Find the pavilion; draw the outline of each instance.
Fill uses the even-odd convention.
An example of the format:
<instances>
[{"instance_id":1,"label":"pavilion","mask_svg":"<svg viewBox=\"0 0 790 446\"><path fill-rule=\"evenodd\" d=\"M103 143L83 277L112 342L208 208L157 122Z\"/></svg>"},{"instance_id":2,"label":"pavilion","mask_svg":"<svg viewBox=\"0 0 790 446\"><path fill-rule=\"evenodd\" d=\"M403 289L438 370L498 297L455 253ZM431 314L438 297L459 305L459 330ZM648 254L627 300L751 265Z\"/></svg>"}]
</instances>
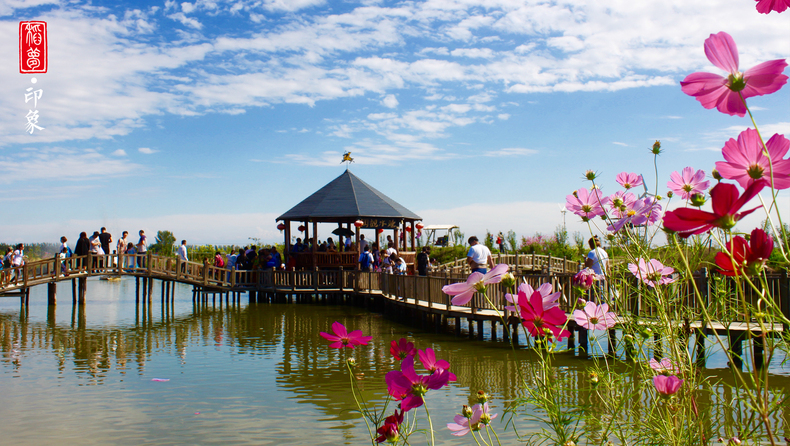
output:
<instances>
[{"instance_id":1,"label":"pavilion","mask_svg":"<svg viewBox=\"0 0 790 446\"><path fill-rule=\"evenodd\" d=\"M311 252L295 255L297 268L333 267L356 268L359 255L357 248L351 251L333 253L317 252L317 247L321 241L317 239L317 223L336 223L340 230L334 230L353 238L355 247L359 246L361 229L371 229L375 231L375 237L371 238L370 243L375 242L384 230L392 230L397 250L407 263L413 263L415 252L415 222L423 219L360 179L348 170L276 219L283 222L277 227L284 230L286 265L292 255L291 246L292 222L300 223L298 230L304 233L304 240L312 240ZM338 247L343 246L343 235L340 235ZM410 253L405 252L407 248L407 242L411 249ZM402 232L404 237L400 238Z\"/></svg>"}]
</instances>

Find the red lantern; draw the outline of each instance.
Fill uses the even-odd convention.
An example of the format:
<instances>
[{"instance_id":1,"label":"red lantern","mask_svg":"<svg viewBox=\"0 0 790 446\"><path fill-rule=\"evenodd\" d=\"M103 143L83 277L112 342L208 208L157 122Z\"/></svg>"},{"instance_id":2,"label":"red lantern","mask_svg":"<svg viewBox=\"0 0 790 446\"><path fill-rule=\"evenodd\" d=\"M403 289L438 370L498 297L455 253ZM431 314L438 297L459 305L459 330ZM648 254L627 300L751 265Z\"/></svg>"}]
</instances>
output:
<instances>
[{"instance_id":1,"label":"red lantern","mask_svg":"<svg viewBox=\"0 0 790 446\"><path fill-rule=\"evenodd\" d=\"M304 232L306 228L305 227L304 225L300 225L298 228L298 229L300 232Z\"/></svg>"},{"instance_id":2,"label":"red lantern","mask_svg":"<svg viewBox=\"0 0 790 446\"><path fill-rule=\"evenodd\" d=\"M361 220L358 220L354 222L354 226L358 228L361 228L364 224L365 223Z\"/></svg>"},{"instance_id":3,"label":"red lantern","mask_svg":"<svg viewBox=\"0 0 790 446\"><path fill-rule=\"evenodd\" d=\"M377 233L380 234L384 232L384 229L379 229L378 228Z\"/></svg>"},{"instance_id":4,"label":"red lantern","mask_svg":"<svg viewBox=\"0 0 790 446\"><path fill-rule=\"evenodd\" d=\"M424 227L424 225L420 222L421 223L417 223L415 226L418 231L421 231Z\"/></svg>"},{"instance_id":5,"label":"red lantern","mask_svg":"<svg viewBox=\"0 0 790 446\"><path fill-rule=\"evenodd\" d=\"M412 230L411 226L406 226L405 229L406 232L411 232Z\"/></svg>"},{"instance_id":6,"label":"red lantern","mask_svg":"<svg viewBox=\"0 0 790 446\"><path fill-rule=\"evenodd\" d=\"M286 227L284 223L281 223L277 225L277 229L281 231L283 231Z\"/></svg>"}]
</instances>

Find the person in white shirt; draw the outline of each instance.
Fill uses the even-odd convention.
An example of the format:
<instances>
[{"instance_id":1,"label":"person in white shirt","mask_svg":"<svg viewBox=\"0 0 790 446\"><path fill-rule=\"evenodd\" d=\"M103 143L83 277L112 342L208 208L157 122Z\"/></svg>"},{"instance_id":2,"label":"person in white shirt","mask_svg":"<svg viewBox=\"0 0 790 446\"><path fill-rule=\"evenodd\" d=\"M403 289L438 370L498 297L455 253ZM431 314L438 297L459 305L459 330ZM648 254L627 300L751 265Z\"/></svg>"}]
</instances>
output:
<instances>
[{"instance_id":1,"label":"person in white shirt","mask_svg":"<svg viewBox=\"0 0 790 446\"><path fill-rule=\"evenodd\" d=\"M603 280L597 281L598 290L601 297L605 297L607 293L608 287L606 283L609 271L609 257L605 250L601 246L600 241L596 235L588 240L588 243L591 249L585 260L585 268L591 268L597 274L603 277Z\"/></svg>"},{"instance_id":2,"label":"person in white shirt","mask_svg":"<svg viewBox=\"0 0 790 446\"><path fill-rule=\"evenodd\" d=\"M359 248L360 252L364 252L366 247L370 246L369 245L364 235L360 235Z\"/></svg>"},{"instance_id":3,"label":"person in white shirt","mask_svg":"<svg viewBox=\"0 0 790 446\"><path fill-rule=\"evenodd\" d=\"M187 262L188 260L187 246L185 245L187 244L186 240L182 240L177 252L178 256L183 262Z\"/></svg>"},{"instance_id":4,"label":"person in white shirt","mask_svg":"<svg viewBox=\"0 0 790 446\"><path fill-rule=\"evenodd\" d=\"M489 266L493 269L494 265L490 250L484 245L480 244L478 238L475 236L471 236L468 240L470 247L467 256L467 260L472 272L480 272L484 274L488 271L487 267Z\"/></svg>"}]
</instances>

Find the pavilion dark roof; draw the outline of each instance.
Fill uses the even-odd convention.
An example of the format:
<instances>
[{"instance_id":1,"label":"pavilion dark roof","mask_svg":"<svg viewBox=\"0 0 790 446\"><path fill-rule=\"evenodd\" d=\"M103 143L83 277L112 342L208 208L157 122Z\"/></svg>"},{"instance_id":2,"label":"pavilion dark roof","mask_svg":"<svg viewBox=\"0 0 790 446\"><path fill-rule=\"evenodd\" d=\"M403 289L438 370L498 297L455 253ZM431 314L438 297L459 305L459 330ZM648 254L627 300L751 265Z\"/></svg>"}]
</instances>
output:
<instances>
[{"instance_id":1,"label":"pavilion dark roof","mask_svg":"<svg viewBox=\"0 0 790 446\"><path fill-rule=\"evenodd\" d=\"M419 216L404 207L366 183L347 170L338 177L276 219L278 220L340 222L345 221L351 222L359 218L396 218L410 220L422 220Z\"/></svg>"}]
</instances>

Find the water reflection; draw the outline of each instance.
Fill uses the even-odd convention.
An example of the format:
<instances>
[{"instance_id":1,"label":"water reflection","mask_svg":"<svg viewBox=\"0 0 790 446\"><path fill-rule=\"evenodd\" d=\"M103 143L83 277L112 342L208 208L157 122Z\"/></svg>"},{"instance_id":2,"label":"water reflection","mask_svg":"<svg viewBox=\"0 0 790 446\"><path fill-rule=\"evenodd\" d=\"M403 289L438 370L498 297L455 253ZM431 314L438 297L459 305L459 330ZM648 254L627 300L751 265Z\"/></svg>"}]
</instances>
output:
<instances>
[{"instance_id":1,"label":"water reflection","mask_svg":"<svg viewBox=\"0 0 790 446\"><path fill-rule=\"evenodd\" d=\"M113 295L81 305L38 306L22 307L4 300L0 306L0 383L11 400L24 404L32 398L47 398L53 420L76 409L69 402L86 394L78 389L91 386L90 396L125 412L140 414L166 407L167 420L113 421L106 428L97 422L84 435L105 435L115 444L133 444L141 425L146 432L156 432L161 444L203 443L205 438L236 438L225 443L244 443L276 438L275 443L308 441L320 444L357 443L367 435L356 413L343 363L350 356L356 359L355 377L368 401L381 403L385 397L384 375L396 366L389 352L389 341L408 336L419 348L434 347L439 358L447 359L459 380L454 386L427 396L440 427L479 389L494 395L496 411L501 413L504 402L520 397L519 372L528 377L535 373L530 351L518 351L518 361L505 343L479 342L447 335L412 332L410 327L362 309L320 305L227 303L221 300L193 303L188 289L180 289L174 302L163 302L155 296L151 302L134 303L134 296ZM336 320L375 338L369 347L347 350L330 349L319 335ZM570 389L586 385L585 361L560 355L557 364ZM789 376L773 375L774 393L786 396L790 388ZM177 417L212 412L211 424L191 425ZM732 402L727 386L718 386L710 401ZM42 387L41 393L11 386L13 378L23 378L29 385ZM721 413L722 423L749 412L736 407ZM729 370L710 370L709 378L726 382L732 379ZM101 408L79 408L89 418L102 419ZM24 415L1 410L0 414L25 424ZM16 440L33 445L35 437L16 432ZM154 377L173 378L169 383L155 387L149 380ZM788 413L780 413L775 424L789 426ZM448 433L440 429L441 443L454 444ZM329 429L333 432L327 439L314 440ZM51 388L53 377L62 381L57 389ZM583 395L594 406L594 396ZM624 374L628 374L627 365L620 365ZM635 408L647 401L634 401ZM578 397L568 391L567 399ZM519 419L520 427L530 425Z\"/></svg>"}]
</instances>

